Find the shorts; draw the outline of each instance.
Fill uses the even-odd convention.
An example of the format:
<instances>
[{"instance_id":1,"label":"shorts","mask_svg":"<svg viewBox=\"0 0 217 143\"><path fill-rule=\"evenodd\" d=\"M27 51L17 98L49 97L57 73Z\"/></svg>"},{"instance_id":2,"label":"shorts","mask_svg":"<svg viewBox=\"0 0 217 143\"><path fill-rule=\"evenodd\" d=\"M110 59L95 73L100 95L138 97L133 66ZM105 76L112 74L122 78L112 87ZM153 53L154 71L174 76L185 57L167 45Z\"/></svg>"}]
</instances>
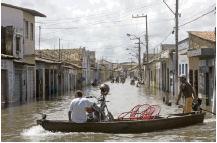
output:
<instances>
[{"instance_id":1,"label":"shorts","mask_svg":"<svg viewBox=\"0 0 217 143\"><path fill-rule=\"evenodd\" d=\"M192 112L192 106L193 98L191 97L187 97L189 98L185 98L185 104L183 112L186 113Z\"/></svg>"}]
</instances>

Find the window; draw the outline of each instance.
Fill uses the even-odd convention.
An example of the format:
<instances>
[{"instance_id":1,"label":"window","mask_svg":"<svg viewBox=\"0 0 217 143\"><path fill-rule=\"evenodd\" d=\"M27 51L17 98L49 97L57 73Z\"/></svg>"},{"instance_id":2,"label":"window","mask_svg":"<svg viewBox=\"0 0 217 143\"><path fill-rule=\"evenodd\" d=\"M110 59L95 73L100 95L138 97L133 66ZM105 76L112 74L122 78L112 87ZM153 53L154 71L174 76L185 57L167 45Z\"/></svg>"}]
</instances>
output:
<instances>
[{"instance_id":1,"label":"window","mask_svg":"<svg viewBox=\"0 0 217 143\"><path fill-rule=\"evenodd\" d=\"M189 70L189 81L192 86L193 86L193 70Z\"/></svg>"},{"instance_id":2,"label":"window","mask_svg":"<svg viewBox=\"0 0 217 143\"><path fill-rule=\"evenodd\" d=\"M186 79L188 76L188 67L186 63L185 65L185 71Z\"/></svg>"},{"instance_id":3,"label":"window","mask_svg":"<svg viewBox=\"0 0 217 143\"><path fill-rule=\"evenodd\" d=\"M6 28L2 26L1 29L1 52L2 54L6 54Z\"/></svg>"},{"instance_id":4,"label":"window","mask_svg":"<svg viewBox=\"0 0 217 143\"><path fill-rule=\"evenodd\" d=\"M32 22L30 26L31 30L31 31L30 35L31 33L30 38L32 41L34 37L33 38L34 35L33 24Z\"/></svg>"},{"instance_id":5,"label":"window","mask_svg":"<svg viewBox=\"0 0 217 143\"><path fill-rule=\"evenodd\" d=\"M20 37L17 36L16 39L16 53L18 54L20 50Z\"/></svg>"},{"instance_id":6,"label":"window","mask_svg":"<svg viewBox=\"0 0 217 143\"><path fill-rule=\"evenodd\" d=\"M184 74L184 64L182 64L182 74Z\"/></svg>"},{"instance_id":7,"label":"window","mask_svg":"<svg viewBox=\"0 0 217 143\"><path fill-rule=\"evenodd\" d=\"M151 79L148 80L152 81L152 70L151 72Z\"/></svg>"},{"instance_id":8,"label":"window","mask_svg":"<svg viewBox=\"0 0 217 143\"><path fill-rule=\"evenodd\" d=\"M181 73L181 64L179 64L179 76Z\"/></svg>"},{"instance_id":9,"label":"window","mask_svg":"<svg viewBox=\"0 0 217 143\"><path fill-rule=\"evenodd\" d=\"M25 21L25 36L27 40L28 38L28 32L29 34L28 29L28 21Z\"/></svg>"}]
</instances>

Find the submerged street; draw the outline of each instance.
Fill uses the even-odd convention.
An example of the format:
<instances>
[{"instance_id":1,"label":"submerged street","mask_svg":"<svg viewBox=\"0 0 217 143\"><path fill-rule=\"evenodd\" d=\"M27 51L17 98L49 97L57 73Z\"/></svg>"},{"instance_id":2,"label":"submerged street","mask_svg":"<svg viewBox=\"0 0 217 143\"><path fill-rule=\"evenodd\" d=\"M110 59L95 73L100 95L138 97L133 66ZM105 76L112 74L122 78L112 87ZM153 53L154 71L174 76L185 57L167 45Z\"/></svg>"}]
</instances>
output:
<instances>
[{"instance_id":1,"label":"submerged street","mask_svg":"<svg viewBox=\"0 0 217 143\"><path fill-rule=\"evenodd\" d=\"M45 1L31 0L2 0L1 5L1 141L6 142L143 142L216 142L216 1L204 0L193 0L189 1L181 0L151 0L147 1L141 0L136 1L126 0L79 0L69 1L49 0Z\"/></svg>"},{"instance_id":2,"label":"submerged street","mask_svg":"<svg viewBox=\"0 0 217 143\"><path fill-rule=\"evenodd\" d=\"M56 142L60 141L61 142L65 141L69 142L74 141L74 142L81 141L100 142L125 141L183 141L187 142L192 141L216 141L216 122L215 117L208 113L207 113L203 124L196 125L172 130L167 130L156 132L137 134L116 134L94 133L60 133L62 132L53 133L45 130L40 126L36 124L36 120L41 118L40 112L47 114L47 119L58 120L68 120L67 114L70 102L74 97L73 92L60 97L55 98L49 101L43 101L35 102L28 104L20 106L7 108L2 110L1 117L2 125L1 130L2 134L2 141L37 141L50 142L54 141ZM183 111L179 107L172 102L172 106L168 106L164 104L162 99L165 93L158 91L153 91L149 92L142 86L138 88L138 87L130 85L129 77L124 84L120 83L114 83L106 82L110 87L110 92L107 96L108 103L107 104L109 109L116 118L123 112L129 111L133 107L138 104L142 104L147 103L153 105L159 105L161 109L160 115L165 115L173 113L179 113ZM98 87L87 87L84 91L85 95L99 96L100 94Z\"/></svg>"}]
</instances>

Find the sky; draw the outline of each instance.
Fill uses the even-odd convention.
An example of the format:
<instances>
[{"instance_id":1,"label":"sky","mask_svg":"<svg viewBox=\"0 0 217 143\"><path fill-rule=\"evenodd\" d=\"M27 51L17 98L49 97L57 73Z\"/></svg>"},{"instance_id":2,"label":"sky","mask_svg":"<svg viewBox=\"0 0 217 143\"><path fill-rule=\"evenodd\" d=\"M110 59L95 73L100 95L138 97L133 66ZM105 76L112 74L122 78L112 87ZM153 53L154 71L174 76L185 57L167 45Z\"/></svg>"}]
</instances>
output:
<instances>
[{"instance_id":1,"label":"sky","mask_svg":"<svg viewBox=\"0 0 217 143\"><path fill-rule=\"evenodd\" d=\"M36 17L36 25L35 29L36 33L35 40L36 40L35 45L36 50L39 49L39 26L41 26L41 49L57 49L59 45L59 37L61 48L74 48L85 47L87 50L96 51L96 59L105 59L112 62L124 62L132 60L137 61L135 54L138 53L138 47L137 40L132 40L134 36L128 37L126 34L128 33L137 37L140 37L142 42L141 49L142 53L146 52L145 48L146 18L132 18L132 15L147 15L149 44L149 53L156 53L160 51L160 44L175 44L175 35L171 33L174 29L175 23L175 16L163 2L163 0L2 0L2 2L35 10L44 14L48 17L44 18ZM214 31L216 24L216 15L214 11L206 15L203 15L215 9L216 4L215 0L179 0L179 11L180 15L179 20L179 25L189 23L179 27L179 41L185 39L188 35L187 31ZM172 11L175 11L175 0L164 0L168 4Z\"/></svg>"}]
</instances>

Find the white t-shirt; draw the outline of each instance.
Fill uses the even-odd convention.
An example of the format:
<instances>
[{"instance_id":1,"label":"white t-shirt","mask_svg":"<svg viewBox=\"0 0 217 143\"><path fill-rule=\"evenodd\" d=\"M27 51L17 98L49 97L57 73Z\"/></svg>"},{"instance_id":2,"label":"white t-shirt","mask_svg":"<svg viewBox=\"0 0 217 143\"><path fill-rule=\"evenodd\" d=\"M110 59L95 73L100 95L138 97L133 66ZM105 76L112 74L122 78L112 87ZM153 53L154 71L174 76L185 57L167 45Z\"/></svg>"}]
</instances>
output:
<instances>
[{"instance_id":1,"label":"white t-shirt","mask_svg":"<svg viewBox=\"0 0 217 143\"><path fill-rule=\"evenodd\" d=\"M87 117L85 108L87 107L91 107L92 104L94 104L87 99L85 98L76 98L72 100L70 105L70 109L69 109L71 112L71 120L76 123L83 123L87 121Z\"/></svg>"}]
</instances>

